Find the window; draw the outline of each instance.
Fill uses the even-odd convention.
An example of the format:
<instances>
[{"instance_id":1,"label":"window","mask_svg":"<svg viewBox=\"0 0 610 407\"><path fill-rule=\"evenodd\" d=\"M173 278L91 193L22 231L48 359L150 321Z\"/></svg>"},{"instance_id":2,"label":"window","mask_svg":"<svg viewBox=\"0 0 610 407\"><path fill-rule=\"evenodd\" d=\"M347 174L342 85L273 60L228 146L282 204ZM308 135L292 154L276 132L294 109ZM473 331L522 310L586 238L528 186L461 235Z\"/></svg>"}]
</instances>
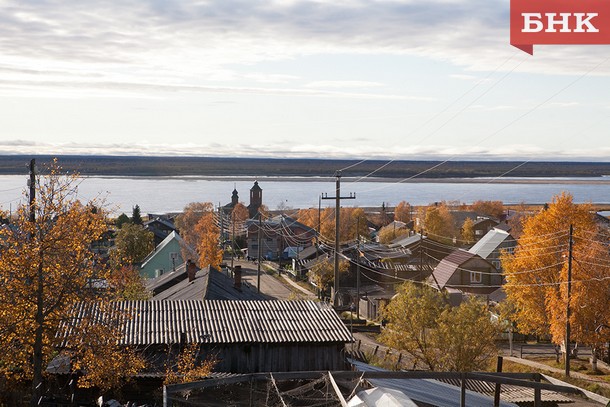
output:
<instances>
[{"instance_id":1,"label":"window","mask_svg":"<svg viewBox=\"0 0 610 407\"><path fill-rule=\"evenodd\" d=\"M470 274L470 281L471 283L480 284L482 283L482 274L481 272L471 271Z\"/></svg>"}]
</instances>

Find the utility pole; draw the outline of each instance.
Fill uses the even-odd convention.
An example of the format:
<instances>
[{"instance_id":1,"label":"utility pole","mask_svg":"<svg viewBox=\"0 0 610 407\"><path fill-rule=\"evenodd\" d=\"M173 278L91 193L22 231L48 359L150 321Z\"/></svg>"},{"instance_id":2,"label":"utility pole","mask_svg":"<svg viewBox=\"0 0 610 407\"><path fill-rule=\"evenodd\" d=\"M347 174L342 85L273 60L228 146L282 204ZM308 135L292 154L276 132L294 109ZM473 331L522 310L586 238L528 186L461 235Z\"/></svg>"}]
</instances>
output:
<instances>
[{"instance_id":1,"label":"utility pole","mask_svg":"<svg viewBox=\"0 0 610 407\"><path fill-rule=\"evenodd\" d=\"M360 218L358 218L357 225L357 252L356 261L357 273L356 278L357 276L356 285L357 292L356 299L356 306L357 320L360 321L360 304L359 306L360 298L360 258L361 254L360 249L360 237L359 232ZM353 351L353 342L352 344L352 353Z\"/></svg>"},{"instance_id":2,"label":"utility pole","mask_svg":"<svg viewBox=\"0 0 610 407\"><path fill-rule=\"evenodd\" d=\"M29 206L30 214L29 218L30 222L35 223L35 204L36 182L36 170L35 159L31 159L29 167L29 179L28 183L29 189Z\"/></svg>"},{"instance_id":3,"label":"utility pole","mask_svg":"<svg viewBox=\"0 0 610 407\"><path fill-rule=\"evenodd\" d=\"M234 213L231 213L230 218L232 225L232 229L231 250L231 269L233 272L234 268L235 246L235 224Z\"/></svg>"},{"instance_id":4,"label":"utility pole","mask_svg":"<svg viewBox=\"0 0 610 407\"><path fill-rule=\"evenodd\" d=\"M567 289L566 312L566 320L565 343L565 350L566 354L565 367L565 376L568 377L570 376L570 319L571 313L570 304L572 269L573 235L573 225L570 225L569 234L569 246L568 259L567 282Z\"/></svg>"},{"instance_id":5,"label":"utility pole","mask_svg":"<svg viewBox=\"0 0 610 407\"><path fill-rule=\"evenodd\" d=\"M423 252L424 248L423 243L423 232L421 228L420 231L420 242L419 249L420 253L419 254L419 281L422 282L423 280Z\"/></svg>"},{"instance_id":6,"label":"utility pole","mask_svg":"<svg viewBox=\"0 0 610 407\"><path fill-rule=\"evenodd\" d=\"M334 289L332 295L332 301L334 306L337 308L338 304L339 280L339 265L340 221L340 203L341 199L354 199L356 198L355 194L350 193L350 195L346 197L341 197L340 191L341 171L337 171L335 174L336 180L336 193L335 197L328 197L326 193L321 199L335 199L335 240L334 263Z\"/></svg>"},{"instance_id":7,"label":"utility pole","mask_svg":"<svg viewBox=\"0 0 610 407\"><path fill-rule=\"evenodd\" d=\"M257 293L260 293L260 282L261 272L262 250L262 215L259 209L258 214L259 221L258 228L258 234L257 232L258 240L258 245L257 264L258 262L257 269Z\"/></svg>"}]
</instances>

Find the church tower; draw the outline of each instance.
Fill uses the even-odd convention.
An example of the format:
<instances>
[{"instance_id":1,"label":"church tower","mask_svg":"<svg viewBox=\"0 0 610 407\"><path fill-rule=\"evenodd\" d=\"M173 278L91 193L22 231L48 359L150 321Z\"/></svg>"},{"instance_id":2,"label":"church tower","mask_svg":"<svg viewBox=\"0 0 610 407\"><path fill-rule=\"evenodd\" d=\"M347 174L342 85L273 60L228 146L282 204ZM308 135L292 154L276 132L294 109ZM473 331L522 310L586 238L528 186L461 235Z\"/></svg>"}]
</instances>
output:
<instances>
[{"instance_id":1,"label":"church tower","mask_svg":"<svg viewBox=\"0 0 610 407\"><path fill-rule=\"evenodd\" d=\"M262 190L259 185L257 181L255 181L253 186L250 190L250 204L248 205L249 215L250 218L255 218L258 212L258 211L262 204Z\"/></svg>"}]
</instances>

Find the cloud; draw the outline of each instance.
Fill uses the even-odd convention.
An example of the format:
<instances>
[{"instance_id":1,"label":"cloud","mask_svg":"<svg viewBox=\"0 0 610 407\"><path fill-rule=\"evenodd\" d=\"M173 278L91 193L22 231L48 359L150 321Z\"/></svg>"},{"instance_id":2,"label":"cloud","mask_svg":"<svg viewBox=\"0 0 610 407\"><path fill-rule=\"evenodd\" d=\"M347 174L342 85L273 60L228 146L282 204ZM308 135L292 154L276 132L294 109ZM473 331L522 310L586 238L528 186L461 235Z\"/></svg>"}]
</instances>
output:
<instances>
[{"instance_id":1,"label":"cloud","mask_svg":"<svg viewBox=\"0 0 610 407\"><path fill-rule=\"evenodd\" d=\"M481 146L463 146L441 145L396 146L390 153L386 148L371 143L346 146L341 146L330 144L285 143L271 144L267 143L251 144L223 144L219 143L199 144L190 143L176 144L162 144L144 143L136 145L129 143L35 143L24 140L14 140L0 143L0 154L97 155L134 156L199 156L277 158L349 158L423 160L530 160L571 161L576 160L610 162L610 147L577 149L572 151L565 151L524 144L487 147Z\"/></svg>"},{"instance_id":2,"label":"cloud","mask_svg":"<svg viewBox=\"0 0 610 407\"><path fill-rule=\"evenodd\" d=\"M50 71L79 70L89 75L155 77L179 82L185 79L232 77L236 65L246 66L265 61L287 60L306 55L343 54L363 54L416 55L450 62L474 71L495 69L500 61L523 54L508 45L508 22L509 4L504 0L485 0L371 1L359 0L333 1L292 1L258 2L243 0L204 1L160 0L149 2L62 2L58 1L30 2L10 0L4 2L0 18L0 53L6 61L22 72L42 72L41 65ZM590 56L604 54L597 46L595 52L586 47L539 47L536 59L531 58L520 68L521 72L579 73L583 66L593 67L596 60ZM609 74L610 66L598 68L597 74ZM291 79L278 74L272 81Z\"/></svg>"}]
</instances>

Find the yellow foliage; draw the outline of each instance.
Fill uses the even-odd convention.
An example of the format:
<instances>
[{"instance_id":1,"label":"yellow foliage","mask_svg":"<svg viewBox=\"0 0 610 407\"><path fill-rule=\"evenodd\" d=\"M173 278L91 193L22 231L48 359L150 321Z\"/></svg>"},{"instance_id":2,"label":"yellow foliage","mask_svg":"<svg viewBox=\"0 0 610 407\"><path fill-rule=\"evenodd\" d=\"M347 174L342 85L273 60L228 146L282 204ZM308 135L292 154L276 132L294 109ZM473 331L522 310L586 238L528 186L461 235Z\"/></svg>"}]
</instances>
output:
<instances>
[{"instance_id":1,"label":"yellow foliage","mask_svg":"<svg viewBox=\"0 0 610 407\"><path fill-rule=\"evenodd\" d=\"M389 346L408 353L419 366L431 370L471 371L483 368L496 353L495 340L498 328L491 320L485 303L475 298L468 299L458 307L448 307L442 294L426 286L418 286L413 283L407 282L399 287L397 294L383 310L383 316L388 322L379 339Z\"/></svg>"},{"instance_id":2,"label":"yellow foliage","mask_svg":"<svg viewBox=\"0 0 610 407\"><path fill-rule=\"evenodd\" d=\"M518 328L523 332L539 334L551 334L555 344L564 342L566 317L569 228L573 226L573 249L571 303L572 340L593 345L609 339L594 331L598 326L609 323L607 305L610 300L610 258L592 214L590 205L574 205L572 196L565 192L554 198L551 204L537 214L526 219L523 225L523 231L514 254L505 253L501 258L507 281L505 288L509 300L515 305Z\"/></svg>"},{"instance_id":3,"label":"yellow foliage","mask_svg":"<svg viewBox=\"0 0 610 407\"><path fill-rule=\"evenodd\" d=\"M195 228L195 232L199 239L197 246L199 256L199 266L203 268L209 265L216 268L219 268L222 261L222 250L219 245L220 233L220 229L216 223L212 212L208 212L201 217Z\"/></svg>"},{"instance_id":4,"label":"yellow foliage","mask_svg":"<svg viewBox=\"0 0 610 407\"><path fill-rule=\"evenodd\" d=\"M208 358L204 360L200 360L199 353L199 344L193 343L188 345L178 354L177 361L172 365L166 366L166 374L164 382L165 385L172 384L183 383L200 380L209 376L217 362L214 358Z\"/></svg>"},{"instance_id":5,"label":"yellow foliage","mask_svg":"<svg viewBox=\"0 0 610 407\"><path fill-rule=\"evenodd\" d=\"M99 294L94 282L106 277L107 271L91 249L91 244L99 239L107 228L103 211L92 204L84 205L76 199L78 179L76 175L64 175L55 162L50 168L47 176L39 176L35 186L36 198L32 207L21 205L11 226L0 231L1 250L0 265L0 341L3 345L3 351L0 355L0 376L9 382L32 381L34 397L40 395L43 372L56 351L55 335L60 324L70 320L73 305L79 302L96 300ZM29 217L32 213L36 216L33 222Z\"/></svg>"}]
</instances>

